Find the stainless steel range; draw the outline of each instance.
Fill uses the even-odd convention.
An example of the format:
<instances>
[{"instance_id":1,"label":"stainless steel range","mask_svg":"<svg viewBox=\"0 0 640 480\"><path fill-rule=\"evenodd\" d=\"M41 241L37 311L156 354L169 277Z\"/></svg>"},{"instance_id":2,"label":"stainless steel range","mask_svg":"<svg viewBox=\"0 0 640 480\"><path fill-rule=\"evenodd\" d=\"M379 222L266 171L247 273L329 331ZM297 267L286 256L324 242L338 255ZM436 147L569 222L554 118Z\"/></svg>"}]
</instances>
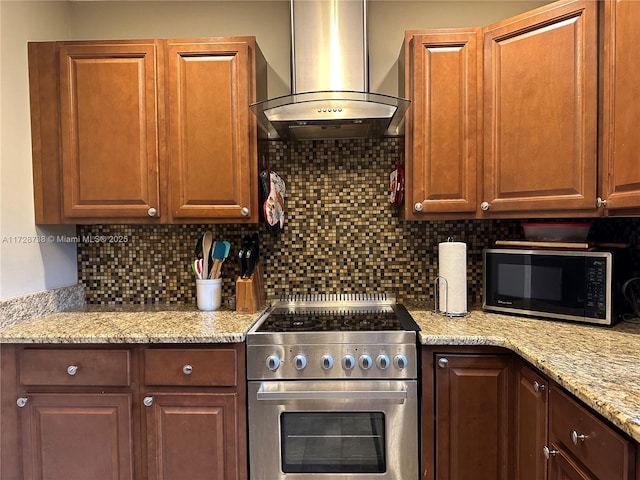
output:
<instances>
[{"instance_id":1,"label":"stainless steel range","mask_svg":"<svg viewBox=\"0 0 640 480\"><path fill-rule=\"evenodd\" d=\"M273 303L247 335L247 355L250 480L345 480L350 479L405 480L418 479L418 413L416 336L419 328L405 308L396 302L394 296L380 295L323 295L287 297Z\"/></svg>"}]
</instances>

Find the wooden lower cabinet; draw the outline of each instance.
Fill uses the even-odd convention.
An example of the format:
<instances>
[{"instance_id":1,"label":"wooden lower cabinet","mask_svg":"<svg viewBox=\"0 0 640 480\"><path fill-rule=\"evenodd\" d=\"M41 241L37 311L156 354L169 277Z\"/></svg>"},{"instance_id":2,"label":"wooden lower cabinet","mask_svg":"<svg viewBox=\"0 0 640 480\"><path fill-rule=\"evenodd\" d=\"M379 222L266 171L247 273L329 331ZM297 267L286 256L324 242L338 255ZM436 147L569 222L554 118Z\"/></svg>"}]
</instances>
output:
<instances>
[{"instance_id":1,"label":"wooden lower cabinet","mask_svg":"<svg viewBox=\"0 0 640 480\"><path fill-rule=\"evenodd\" d=\"M0 419L0 478L11 480L144 480L148 479L167 480L247 480L245 357L244 343L185 347L169 346L92 346L72 347L3 345L0 354L2 373L0 377L2 415Z\"/></svg>"},{"instance_id":2,"label":"wooden lower cabinet","mask_svg":"<svg viewBox=\"0 0 640 480\"><path fill-rule=\"evenodd\" d=\"M427 440L423 441L423 453L430 448L435 451L435 474L428 466L427 459L423 456L423 478L443 480L505 480L513 478L513 470L510 437L513 431L512 409L513 356L506 353L485 354L426 350L423 354L423 361L428 361L423 367L425 384L430 384L435 390L435 403L426 402L424 406L432 411L423 411L424 422L434 419L433 427L423 425L423 439L428 438L426 434L433 428L435 448Z\"/></svg>"},{"instance_id":3,"label":"wooden lower cabinet","mask_svg":"<svg viewBox=\"0 0 640 480\"><path fill-rule=\"evenodd\" d=\"M238 455L233 441L228 440L237 437L237 420L238 408L236 395L209 393L177 394L158 393L144 397L146 421L148 479L231 479L238 478Z\"/></svg>"},{"instance_id":4,"label":"wooden lower cabinet","mask_svg":"<svg viewBox=\"0 0 640 480\"><path fill-rule=\"evenodd\" d=\"M585 478L599 480L617 479L622 480L635 480L635 462L636 444L587 409L557 386L552 385L549 394L549 480L556 480L568 478ZM570 471L568 464L575 466Z\"/></svg>"},{"instance_id":5,"label":"wooden lower cabinet","mask_svg":"<svg viewBox=\"0 0 640 480\"><path fill-rule=\"evenodd\" d=\"M533 367L508 350L495 347L447 346L423 346L422 351L422 455L421 480L489 480L504 479L527 480L640 480L640 445L631 439Z\"/></svg>"},{"instance_id":6,"label":"wooden lower cabinet","mask_svg":"<svg viewBox=\"0 0 640 480\"><path fill-rule=\"evenodd\" d=\"M141 401L144 406L144 430L146 434L146 477L150 480L179 480L187 478L193 480L247 480L246 410L245 369L244 347L219 346L215 348L149 348L144 350L142 357L143 367L142 372L145 393Z\"/></svg>"},{"instance_id":7,"label":"wooden lower cabinet","mask_svg":"<svg viewBox=\"0 0 640 480\"><path fill-rule=\"evenodd\" d=\"M522 362L520 362L517 374L516 410L516 479L521 480L545 480L547 476L547 463L543 455L543 447L547 444L548 392L548 380L535 370Z\"/></svg>"},{"instance_id":8,"label":"wooden lower cabinet","mask_svg":"<svg viewBox=\"0 0 640 480\"><path fill-rule=\"evenodd\" d=\"M597 480L596 477L593 477L586 473L577 465L572 460L565 452L554 450L556 451L554 459L549 468L549 479L554 480ZM551 448L556 448L553 444Z\"/></svg>"},{"instance_id":9,"label":"wooden lower cabinet","mask_svg":"<svg viewBox=\"0 0 640 480\"><path fill-rule=\"evenodd\" d=\"M21 418L23 479L67 480L72 479L114 480L134 479L131 407L131 394L103 393L37 393L27 397L20 397L24 403L20 413Z\"/></svg>"}]
</instances>

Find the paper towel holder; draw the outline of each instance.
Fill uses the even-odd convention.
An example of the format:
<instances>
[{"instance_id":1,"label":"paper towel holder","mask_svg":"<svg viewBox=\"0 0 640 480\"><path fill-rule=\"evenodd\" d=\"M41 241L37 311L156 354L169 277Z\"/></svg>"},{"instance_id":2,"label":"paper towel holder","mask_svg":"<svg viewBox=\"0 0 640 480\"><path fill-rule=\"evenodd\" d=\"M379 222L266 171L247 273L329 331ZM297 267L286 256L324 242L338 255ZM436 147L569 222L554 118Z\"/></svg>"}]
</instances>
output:
<instances>
[{"instance_id":1,"label":"paper towel holder","mask_svg":"<svg viewBox=\"0 0 640 480\"><path fill-rule=\"evenodd\" d=\"M448 293L448 282L446 278L441 276L437 276L434 281L434 312L444 316L451 317L462 317L467 316L471 313L467 311L455 313L449 312L448 311L449 296ZM439 299L439 280L443 280L445 285L446 301L445 310L443 311L440 310Z\"/></svg>"}]
</instances>

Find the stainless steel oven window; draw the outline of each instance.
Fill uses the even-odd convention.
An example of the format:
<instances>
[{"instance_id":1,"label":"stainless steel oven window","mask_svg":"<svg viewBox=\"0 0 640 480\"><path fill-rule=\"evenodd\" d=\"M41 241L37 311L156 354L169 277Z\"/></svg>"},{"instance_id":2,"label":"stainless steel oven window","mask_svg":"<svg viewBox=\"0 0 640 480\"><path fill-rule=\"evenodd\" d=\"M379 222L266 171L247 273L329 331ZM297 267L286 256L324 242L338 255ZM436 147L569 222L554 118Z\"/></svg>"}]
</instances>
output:
<instances>
[{"instance_id":1,"label":"stainless steel oven window","mask_svg":"<svg viewBox=\"0 0 640 480\"><path fill-rule=\"evenodd\" d=\"M385 416L383 412L283 412L280 417L281 433L281 463L283 473L339 473L378 474L386 472L385 429Z\"/></svg>"}]
</instances>

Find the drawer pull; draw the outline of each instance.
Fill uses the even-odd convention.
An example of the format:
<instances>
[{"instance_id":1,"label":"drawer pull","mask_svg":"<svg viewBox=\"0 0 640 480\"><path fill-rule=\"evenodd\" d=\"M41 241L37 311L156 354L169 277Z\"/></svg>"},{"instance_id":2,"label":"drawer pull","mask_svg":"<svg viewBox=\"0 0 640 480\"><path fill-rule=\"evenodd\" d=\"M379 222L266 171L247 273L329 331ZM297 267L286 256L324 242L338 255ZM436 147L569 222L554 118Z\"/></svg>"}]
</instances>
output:
<instances>
[{"instance_id":1,"label":"drawer pull","mask_svg":"<svg viewBox=\"0 0 640 480\"><path fill-rule=\"evenodd\" d=\"M534 392L544 391L545 389L545 385L540 383L534 380L533 385Z\"/></svg>"},{"instance_id":2,"label":"drawer pull","mask_svg":"<svg viewBox=\"0 0 640 480\"><path fill-rule=\"evenodd\" d=\"M583 434L578 434L576 430L572 430L570 433L570 437L573 444L576 445L578 444L578 439L582 442L584 442L588 436Z\"/></svg>"},{"instance_id":3,"label":"drawer pull","mask_svg":"<svg viewBox=\"0 0 640 480\"><path fill-rule=\"evenodd\" d=\"M153 400L154 400L152 396L145 396L143 400L143 404L147 407L149 407L153 405Z\"/></svg>"},{"instance_id":4,"label":"drawer pull","mask_svg":"<svg viewBox=\"0 0 640 480\"><path fill-rule=\"evenodd\" d=\"M27 398L29 397L19 397L16 401L17 406L20 408L21 408L25 407L29 399Z\"/></svg>"},{"instance_id":5,"label":"drawer pull","mask_svg":"<svg viewBox=\"0 0 640 480\"><path fill-rule=\"evenodd\" d=\"M78 370L78 366L76 365L69 365L66 370L68 375L73 376L77 374Z\"/></svg>"},{"instance_id":6,"label":"drawer pull","mask_svg":"<svg viewBox=\"0 0 640 480\"><path fill-rule=\"evenodd\" d=\"M552 456L554 456L559 452L556 450L549 449L549 447L545 445L543 448L543 454L546 460L547 458L547 460Z\"/></svg>"},{"instance_id":7,"label":"drawer pull","mask_svg":"<svg viewBox=\"0 0 640 480\"><path fill-rule=\"evenodd\" d=\"M189 375L192 373L193 369L192 365L188 364L187 364L183 366L182 370L185 375Z\"/></svg>"}]
</instances>

